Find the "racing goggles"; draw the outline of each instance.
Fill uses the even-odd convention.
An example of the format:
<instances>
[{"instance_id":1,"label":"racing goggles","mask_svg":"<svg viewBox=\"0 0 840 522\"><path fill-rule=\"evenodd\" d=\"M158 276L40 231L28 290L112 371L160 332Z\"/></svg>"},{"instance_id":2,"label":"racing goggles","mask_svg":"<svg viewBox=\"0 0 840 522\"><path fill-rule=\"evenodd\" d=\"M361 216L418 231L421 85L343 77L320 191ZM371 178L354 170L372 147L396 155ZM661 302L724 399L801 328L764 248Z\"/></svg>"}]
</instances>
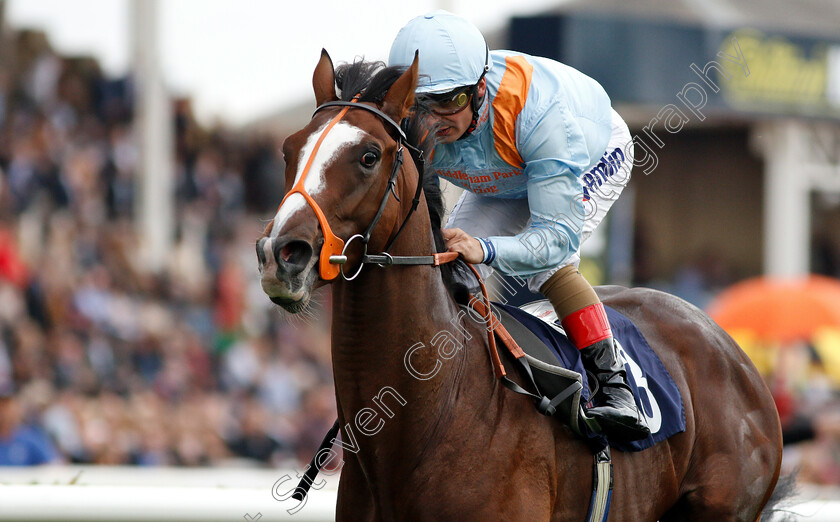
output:
<instances>
[{"instance_id":1,"label":"racing goggles","mask_svg":"<svg viewBox=\"0 0 840 522\"><path fill-rule=\"evenodd\" d=\"M450 116L461 112L468 106L473 94L472 90L474 86L470 86L460 87L446 93L438 94L429 94L424 96L423 100L428 103L432 112L439 116Z\"/></svg>"}]
</instances>

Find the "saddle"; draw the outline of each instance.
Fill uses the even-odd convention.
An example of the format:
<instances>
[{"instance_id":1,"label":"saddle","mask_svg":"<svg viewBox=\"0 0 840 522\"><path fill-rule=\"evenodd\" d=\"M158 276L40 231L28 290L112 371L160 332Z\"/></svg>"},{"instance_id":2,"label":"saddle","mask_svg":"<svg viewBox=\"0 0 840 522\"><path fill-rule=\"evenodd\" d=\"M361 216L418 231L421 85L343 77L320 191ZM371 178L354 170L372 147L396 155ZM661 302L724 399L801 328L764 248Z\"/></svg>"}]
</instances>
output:
<instances>
[{"instance_id":1,"label":"saddle","mask_svg":"<svg viewBox=\"0 0 840 522\"><path fill-rule=\"evenodd\" d=\"M487 330L491 348L490 356L495 375L508 389L532 398L539 413L556 418L584 440L589 442L594 455L593 488L587 522L602 522L607 519L611 500L613 475L610 446L622 451L641 451L685 429L685 410L679 390L665 367L631 320L609 307L605 308L620 354L626 362L628 382L651 428L651 436L639 441L608 441L595 420L587 415L583 406L591 399L589 382L583 382L585 374L579 352L567 338L549 301L541 299L518 308L499 303L489 303L473 298L468 305L461 305L463 309L471 308L480 315L481 323ZM322 466L317 456L334 444L340 427L336 420L291 497L302 501ZM496 346L498 340L512 356L511 360L525 380L526 389L506 377Z\"/></svg>"},{"instance_id":2,"label":"saddle","mask_svg":"<svg viewBox=\"0 0 840 522\"><path fill-rule=\"evenodd\" d=\"M586 373L578 351L565 334L549 301L541 299L518 308L500 303L490 303L491 314L488 324L499 344L504 345L512 356L511 360L525 380L525 389L504 376L500 377L502 384L516 392L531 397L540 413L554 417L592 444L595 449L610 446L629 452L641 451L685 430L685 410L681 394L668 371L637 326L627 317L606 305L605 309L620 356L625 362L628 384L640 409L651 429L651 436L637 441L607 440L596 421L587 415L584 406L597 391L596 379L585 379ZM489 313L481 301L473 300L470 305L487 320Z\"/></svg>"},{"instance_id":3,"label":"saddle","mask_svg":"<svg viewBox=\"0 0 840 522\"><path fill-rule=\"evenodd\" d=\"M567 426L576 434L584 438L601 431L595 420L586 415L583 405L588 400L588 387L584 386L582 373L559 365L557 355L532 331L498 303L491 303L492 316L500 322L493 325L496 338L505 345L511 353L523 352L523 356L511 358L520 373L537 393L525 392L535 400L537 410L544 415L555 417ZM549 300L540 300L523 305L520 309L540 319L549 327L565 337L564 329L557 324L558 318ZM525 391L510 381L502 381L506 386L519 393ZM471 304L477 309L481 307L480 302L475 301ZM583 390L587 390L585 399L582 404Z\"/></svg>"},{"instance_id":4,"label":"saddle","mask_svg":"<svg viewBox=\"0 0 840 522\"><path fill-rule=\"evenodd\" d=\"M589 388L583 384L584 371L578 357L576 371L557 364L562 361L565 366L575 368L575 361L564 360L562 351L553 352L542 338L529 328L513 315L526 313L541 320L540 326L550 329L567 340L553 307L548 300L533 301L517 309L498 303L490 303L491 316L481 301L474 300L469 304L484 317L488 319L494 335L506 346L521 374L536 393L529 392L503 375L500 378L502 383L513 391L533 398L539 413L557 418L579 436L589 441L593 448L594 461L593 472L593 486L586 522L604 522L608 519L614 481L611 454L609 444L596 421L585 413L581 400L588 400Z\"/></svg>"}]
</instances>

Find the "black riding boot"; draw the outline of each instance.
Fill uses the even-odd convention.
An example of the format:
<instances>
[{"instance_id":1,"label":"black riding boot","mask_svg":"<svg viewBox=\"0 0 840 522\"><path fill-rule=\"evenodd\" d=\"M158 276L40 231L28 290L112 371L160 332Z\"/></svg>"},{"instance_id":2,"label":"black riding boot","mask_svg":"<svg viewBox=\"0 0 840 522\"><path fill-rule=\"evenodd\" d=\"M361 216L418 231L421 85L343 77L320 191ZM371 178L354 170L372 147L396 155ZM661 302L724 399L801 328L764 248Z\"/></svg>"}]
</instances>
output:
<instances>
[{"instance_id":1,"label":"black riding boot","mask_svg":"<svg viewBox=\"0 0 840 522\"><path fill-rule=\"evenodd\" d=\"M639 411L627 381L626 372L617 352L613 338L609 337L580 350L584 368L594 374L599 384L600 388L593 398L593 407L586 410L588 415L595 418L606 435L627 441L643 439L650 435L650 431L643 417Z\"/></svg>"}]
</instances>

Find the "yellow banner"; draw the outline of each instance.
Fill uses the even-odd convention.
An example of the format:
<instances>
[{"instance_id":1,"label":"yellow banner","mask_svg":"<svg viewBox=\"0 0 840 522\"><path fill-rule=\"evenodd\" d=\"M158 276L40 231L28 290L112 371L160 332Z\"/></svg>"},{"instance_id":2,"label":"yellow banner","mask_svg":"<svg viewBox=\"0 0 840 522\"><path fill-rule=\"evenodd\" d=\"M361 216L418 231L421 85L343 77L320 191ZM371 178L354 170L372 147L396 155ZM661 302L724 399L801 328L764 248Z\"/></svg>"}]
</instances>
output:
<instances>
[{"instance_id":1,"label":"yellow banner","mask_svg":"<svg viewBox=\"0 0 840 522\"><path fill-rule=\"evenodd\" d=\"M721 52L734 56L738 54L733 45L738 45L749 67L749 75L733 74L730 81L722 82L725 98L731 106L742 109L765 111L779 111L823 115L834 112L840 113L840 104L831 103L828 93L830 70L828 57L830 46L826 44L817 44L809 50L783 37L766 35L756 30L744 29L727 35L720 48Z\"/></svg>"}]
</instances>

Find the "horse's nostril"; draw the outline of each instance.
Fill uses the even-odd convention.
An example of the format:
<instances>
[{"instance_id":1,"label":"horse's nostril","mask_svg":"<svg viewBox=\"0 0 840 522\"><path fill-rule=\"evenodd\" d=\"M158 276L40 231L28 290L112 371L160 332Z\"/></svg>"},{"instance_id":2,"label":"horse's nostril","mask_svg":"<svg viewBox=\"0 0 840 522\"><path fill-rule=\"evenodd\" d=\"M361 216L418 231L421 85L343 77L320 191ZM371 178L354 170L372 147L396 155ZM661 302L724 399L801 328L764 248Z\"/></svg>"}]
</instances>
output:
<instances>
[{"instance_id":1,"label":"horse's nostril","mask_svg":"<svg viewBox=\"0 0 840 522\"><path fill-rule=\"evenodd\" d=\"M298 273L304 269L309 262L313 252L312 248L307 242L299 240L293 240L284 242L275 240L274 249L273 253L279 267L292 274Z\"/></svg>"},{"instance_id":2,"label":"horse's nostril","mask_svg":"<svg viewBox=\"0 0 840 522\"><path fill-rule=\"evenodd\" d=\"M256 250L258 258L259 264L261 266L265 264L267 260L264 249L264 245L267 238L263 237L256 242Z\"/></svg>"},{"instance_id":3,"label":"horse's nostril","mask_svg":"<svg viewBox=\"0 0 840 522\"><path fill-rule=\"evenodd\" d=\"M291 257L295 250L292 246L288 245L286 245L281 249L280 254L281 258L285 261L289 261Z\"/></svg>"}]
</instances>

